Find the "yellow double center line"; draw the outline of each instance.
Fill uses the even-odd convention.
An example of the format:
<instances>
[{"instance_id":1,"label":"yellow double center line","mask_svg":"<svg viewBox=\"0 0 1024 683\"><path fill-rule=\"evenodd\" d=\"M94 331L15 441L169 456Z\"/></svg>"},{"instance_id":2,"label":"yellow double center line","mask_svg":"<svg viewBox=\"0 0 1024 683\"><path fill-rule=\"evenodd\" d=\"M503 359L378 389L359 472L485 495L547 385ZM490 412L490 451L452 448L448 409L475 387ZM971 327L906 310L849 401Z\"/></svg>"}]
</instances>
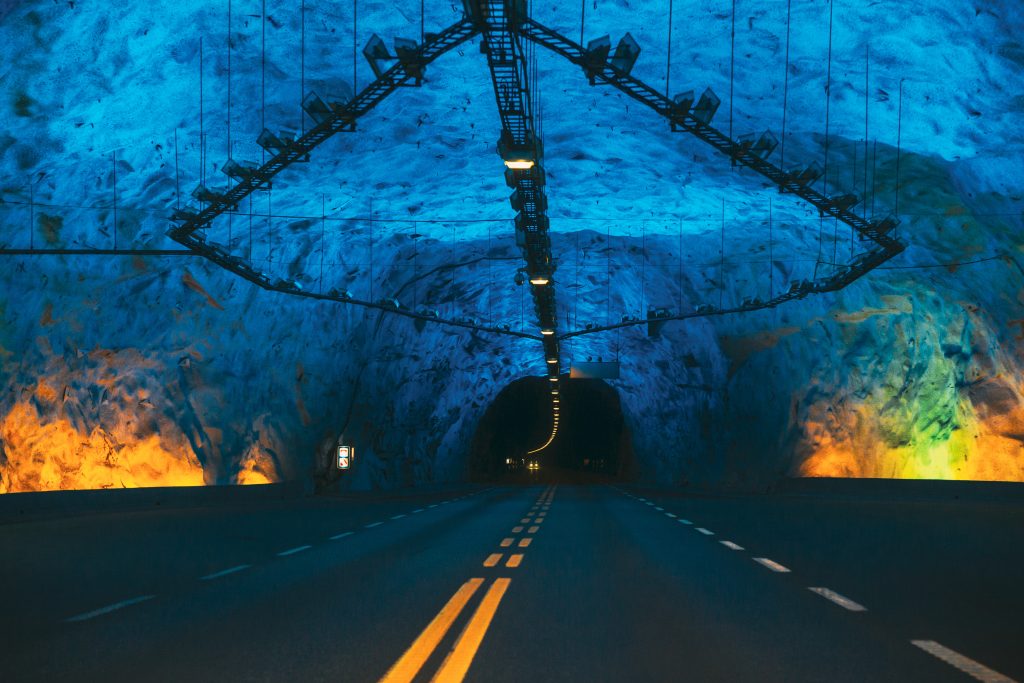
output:
<instances>
[{"instance_id":1,"label":"yellow double center line","mask_svg":"<svg viewBox=\"0 0 1024 683\"><path fill-rule=\"evenodd\" d=\"M381 679L379 683L410 683L419 673L485 580L481 578L471 578L460 587L402 656ZM500 577L492 582L478 606L432 679L432 683L459 683L463 681L511 581L511 578ZM496 567L502 558L503 553L491 553L483 563L486 568ZM547 510L554 493L554 488L550 486L538 500ZM523 554L516 553L509 556L505 566L515 568L522 562ZM546 512L536 513L535 506L531 513L534 525L542 522ZM532 538L519 539L518 547L525 548L531 544ZM502 548L511 546L516 539L506 538L501 543ZM536 533L539 526L530 526L528 533ZM521 533L523 526L513 528L513 533ZM520 524L527 524L532 520L528 517L521 520Z\"/></svg>"},{"instance_id":2,"label":"yellow double center line","mask_svg":"<svg viewBox=\"0 0 1024 683\"><path fill-rule=\"evenodd\" d=\"M403 655L381 679L381 683L409 683L415 678L475 593L484 582L483 578L472 578L463 584ZM511 581L507 578L498 578L491 584L478 607L461 633L439 669L431 680L436 683L457 683L463 680L504 595Z\"/></svg>"}]
</instances>

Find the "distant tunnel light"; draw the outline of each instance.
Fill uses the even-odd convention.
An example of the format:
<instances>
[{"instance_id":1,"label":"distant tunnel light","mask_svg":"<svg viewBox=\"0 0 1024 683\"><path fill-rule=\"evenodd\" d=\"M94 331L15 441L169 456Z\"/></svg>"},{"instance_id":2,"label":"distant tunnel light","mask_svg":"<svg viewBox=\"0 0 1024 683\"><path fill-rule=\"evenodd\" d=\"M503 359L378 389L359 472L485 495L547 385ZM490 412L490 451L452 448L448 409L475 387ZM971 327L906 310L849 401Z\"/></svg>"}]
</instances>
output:
<instances>
[{"instance_id":1,"label":"distant tunnel light","mask_svg":"<svg viewBox=\"0 0 1024 683\"><path fill-rule=\"evenodd\" d=\"M538 286L543 286L549 284L549 278L545 276L534 276L530 278L530 284Z\"/></svg>"},{"instance_id":2,"label":"distant tunnel light","mask_svg":"<svg viewBox=\"0 0 1024 683\"><path fill-rule=\"evenodd\" d=\"M555 331L553 328L542 328L541 333L541 334L545 336L549 336L554 335Z\"/></svg>"},{"instance_id":3,"label":"distant tunnel light","mask_svg":"<svg viewBox=\"0 0 1024 683\"><path fill-rule=\"evenodd\" d=\"M558 361L558 359L556 358L548 358L546 362L549 364L556 364Z\"/></svg>"},{"instance_id":4,"label":"distant tunnel light","mask_svg":"<svg viewBox=\"0 0 1024 683\"><path fill-rule=\"evenodd\" d=\"M549 381L553 382L557 382L559 378L555 377L548 377Z\"/></svg>"},{"instance_id":5,"label":"distant tunnel light","mask_svg":"<svg viewBox=\"0 0 1024 683\"><path fill-rule=\"evenodd\" d=\"M504 162L507 168L514 170L528 170L534 167L535 163L532 159L518 159L516 160L505 160Z\"/></svg>"}]
</instances>

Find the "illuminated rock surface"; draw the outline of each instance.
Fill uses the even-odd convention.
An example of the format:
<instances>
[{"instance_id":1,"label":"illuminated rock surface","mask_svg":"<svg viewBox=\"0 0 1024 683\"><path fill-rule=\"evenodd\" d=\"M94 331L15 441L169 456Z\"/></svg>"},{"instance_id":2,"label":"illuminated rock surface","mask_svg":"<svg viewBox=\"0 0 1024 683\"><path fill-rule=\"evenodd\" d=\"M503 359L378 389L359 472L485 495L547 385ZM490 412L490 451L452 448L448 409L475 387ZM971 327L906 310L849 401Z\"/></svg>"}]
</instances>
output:
<instances>
[{"instance_id":1,"label":"illuminated rock surface","mask_svg":"<svg viewBox=\"0 0 1024 683\"><path fill-rule=\"evenodd\" d=\"M888 2L835 10L829 141L830 192L868 192L867 212L882 218L895 204L898 92L903 78L899 211L908 251L847 289L760 313L671 324L654 340L638 328L564 342L563 361L620 358L620 394L641 477L652 480L761 487L785 475L1024 480L1024 189L1024 103L1017 89L1024 63L1014 2L958 5L930 0L907 8ZM321 481L340 433L359 450L352 487L393 486L464 478L469 443L486 406L513 379L545 372L537 342L413 325L409 320L262 291L200 259L187 257L3 256L0 284L0 491L307 480ZM229 123L226 2L97 6L36 1L0 7L5 101L0 108L0 242L7 247L112 247L115 217L119 248L174 248L163 235L179 184L183 202L200 176L200 38L203 34L203 103L207 185L223 187ZM431 65L423 88L402 90L275 185L207 235L277 277L295 278L307 289L345 288L366 299L393 295L405 304L535 331L531 308L511 280L519 264L495 142L499 123L484 61L475 42ZM574 66L537 54L562 332L644 313L649 305L677 309L775 292L851 251L850 236L667 126L612 90L590 88ZM260 160L259 129L300 128L299 9L268 2L265 73L258 4L236 2L232 21L230 137L234 158ZM785 11L740 2L736 24L734 134L782 129ZM824 159L827 11L824 2L794 2L786 145L787 164ZM724 100L715 123L728 129L730 16L725 6L674 17L671 91L712 87ZM644 49L633 74L665 88L666 3L600 1L587 11L587 38L630 31ZM305 86L328 94L351 80L352 9L343 3L306 10ZM419 35L419 2L360 4L358 39ZM578 39L578 9L545 4L534 9L538 19ZM451 3L428 3L427 30L453 23ZM864 56L870 37L869 144L864 145ZM370 72L360 55L357 80L365 86ZM719 270L724 209L725 273Z\"/></svg>"}]
</instances>

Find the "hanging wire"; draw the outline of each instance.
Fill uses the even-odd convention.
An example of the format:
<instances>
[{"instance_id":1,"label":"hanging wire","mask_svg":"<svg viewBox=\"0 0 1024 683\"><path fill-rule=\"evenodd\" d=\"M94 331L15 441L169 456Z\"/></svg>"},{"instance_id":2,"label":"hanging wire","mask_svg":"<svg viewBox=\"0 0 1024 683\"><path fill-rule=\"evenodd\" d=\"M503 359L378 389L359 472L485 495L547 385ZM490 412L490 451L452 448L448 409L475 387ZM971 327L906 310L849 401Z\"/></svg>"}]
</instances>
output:
<instances>
[{"instance_id":1,"label":"hanging wire","mask_svg":"<svg viewBox=\"0 0 1024 683\"><path fill-rule=\"evenodd\" d=\"M721 310L724 300L724 291L725 279L724 275L725 255L724 247L725 245L725 201L723 197L721 205L721 237L720 250L719 291L720 295L719 306Z\"/></svg>"},{"instance_id":2,"label":"hanging wire","mask_svg":"<svg viewBox=\"0 0 1024 683\"><path fill-rule=\"evenodd\" d=\"M898 116L897 151L896 167L895 204L894 212L898 217L899 211L900 175L901 147L901 132L902 112L903 90L903 83L905 79L901 79L899 83Z\"/></svg>"},{"instance_id":3,"label":"hanging wire","mask_svg":"<svg viewBox=\"0 0 1024 683\"><path fill-rule=\"evenodd\" d=\"M300 99L300 109L299 114L301 135L305 135L305 117L301 108L301 102L305 95L305 81L304 74L305 52L305 0L302 0L300 7L300 91L299 95Z\"/></svg>"},{"instance_id":4,"label":"hanging wire","mask_svg":"<svg viewBox=\"0 0 1024 683\"><path fill-rule=\"evenodd\" d=\"M671 67L672 45L672 33L674 0L669 0L668 32L667 35L667 54L666 77L665 96L669 98L670 86Z\"/></svg>"},{"instance_id":5,"label":"hanging wire","mask_svg":"<svg viewBox=\"0 0 1024 683\"><path fill-rule=\"evenodd\" d=\"M784 78L784 99L783 108L780 168L785 170L785 155L787 124L788 96L788 76L790 60L790 37L791 15L791 4L792 0L787 0L786 39L786 50Z\"/></svg>"},{"instance_id":6,"label":"hanging wire","mask_svg":"<svg viewBox=\"0 0 1024 683\"><path fill-rule=\"evenodd\" d=\"M261 19L261 122L261 131L265 126L266 94L266 15L266 0L262 0ZM261 147L262 150L261 157L265 164L265 158L266 150Z\"/></svg>"},{"instance_id":7,"label":"hanging wire","mask_svg":"<svg viewBox=\"0 0 1024 683\"><path fill-rule=\"evenodd\" d=\"M729 97L730 101L729 120L729 136L730 142L734 142L733 131L734 77L735 55L735 10L736 0L732 0L730 51L730 93ZM732 164L735 165L735 159Z\"/></svg>"},{"instance_id":8,"label":"hanging wire","mask_svg":"<svg viewBox=\"0 0 1024 683\"><path fill-rule=\"evenodd\" d=\"M226 87L227 95L227 153L228 159L232 159L231 132L231 55L232 51L231 30L232 8L232 0L228 0L227 11L227 83Z\"/></svg>"},{"instance_id":9,"label":"hanging wire","mask_svg":"<svg viewBox=\"0 0 1024 683\"><path fill-rule=\"evenodd\" d=\"M199 88L200 110L200 184L205 185L205 147L204 124L203 71L204 56L203 43L203 37L200 35L199 44L200 59L199 62Z\"/></svg>"}]
</instances>

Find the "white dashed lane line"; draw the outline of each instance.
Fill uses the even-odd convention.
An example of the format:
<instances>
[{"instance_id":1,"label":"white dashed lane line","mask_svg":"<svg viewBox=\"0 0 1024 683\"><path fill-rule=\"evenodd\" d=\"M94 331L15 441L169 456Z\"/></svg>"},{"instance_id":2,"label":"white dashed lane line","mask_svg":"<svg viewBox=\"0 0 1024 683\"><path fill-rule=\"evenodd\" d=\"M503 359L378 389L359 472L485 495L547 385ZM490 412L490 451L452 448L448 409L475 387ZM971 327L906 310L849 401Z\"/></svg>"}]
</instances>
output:
<instances>
[{"instance_id":1,"label":"white dashed lane line","mask_svg":"<svg viewBox=\"0 0 1024 683\"><path fill-rule=\"evenodd\" d=\"M666 516L672 518L676 518L677 516L673 513L669 512L665 512Z\"/></svg>"},{"instance_id":2,"label":"white dashed lane line","mask_svg":"<svg viewBox=\"0 0 1024 683\"><path fill-rule=\"evenodd\" d=\"M714 535L714 532L702 527L695 527L695 530L702 534L710 536L710 535Z\"/></svg>"},{"instance_id":3,"label":"white dashed lane line","mask_svg":"<svg viewBox=\"0 0 1024 683\"><path fill-rule=\"evenodd\" d=\"M354 532L350 531L345 531L330 537L330 540L337 540L353 535Z\"/></svg>"},{"instance_id":4,"label":"white dashed lane line","mask_svg":"<svg viewBox=\"0 0 1024 683\"><path fill-rule=\"evenodd\" d=\"M413 514L416 514L424 511L423 507L412 511Z\"/></svg>"},{"instance_id":5,"label":"white dashed lane line","mask_svg":"<svg viewBox=\"0 0 1024 683\"><path fill-rule=\"evenodd\" d=\"M381 522L375 522L364 525L364 528L368 528L367 529L376 527L381 525L383 523Z\"/></svg>"},{"instance_id":6,"label":"white dashed lane line","mask_svg":"<svg viewBox=\"0 0 1024 683\"><path fill-rule=\"evenodd\" d=\"M284 557L299 553L309 549L313 546L309 545L302 545L277 553L278 557Z\"/></svg>"},{"instance_id":7,"label":"white dashed lane line","mask_svg":"<svg viewBox=\"0 0 1024 683\"><path fill-rule=\"evenodd\" d=\"M854 601L830 589L822 587L808 587L809 590L831 601L836 604L841 606L850 611L859 612L867 611L865 607Z\"/></svg>"},{"instance_id":8,"label":"white dashed lane line","mask_svg":"<svg viewBox=\"0 0 1024 683\"><path fill-rule=\"evenodd\" d=\"M203 576L200 580L212 580L242 571L252 566L248 564L242 564Z\"/></svg>"},{"instance_id":9,"label":"white dashed lane line","mask_svg":"<svg viewBox=\"0 0 1024 683\"><path fill-rule=\"evenodd\" d=\"M678 521L682 524L687 525L692 525L692 521L691 521L687 519L680 518Z\"/></svg>"},{"instance_id":10,"label":"white dashed lane line","mask_svg":"<svg viewBox=\"0 0 1024 683\"><path fill-rule=\"evenodd\" d=\"M99 616L133 605L152 599L156 595L145 595L129 599L88 612L67 618L65 622L78 622L87 620Z\"/></svg>"},{"instance_id":11,"label":"white dashed lane line","mask_svg":"<svg viewBox=\"0 0 1024 683\"><path fill-rule=\"evenodd\" d=\"M911 643L939 659L940 659L978 680L987 683L1017 683L1013 679L997 672L932 640L911 640Z\"/></svg>"},{"instance_id":12,"label":"white dashed lane line","mask_svg":"<svg viewBox=\"0 0 1024 683\"><path fill-rule=\"evenodd\" d=\"M406 517L406 514L398 514L391 517L392 520L397 520Z\"/></svg>"},{"instance_id":13,"label":"white dashed lane line","mask_svg":"<svg viewBox=\"0 0 1024 683\"><path fill-rule=\"evenodd\" d=\"M723 540L719 542L728 548L737 551L741 551L745 549L743 547L731 541Z\"/></svg>"},{"instance_id":14,"label":"white dashed lane line","mask_svg":"<svg viewBox=\"0 0 1024 683\"><path fill-rule=\"evenodd\" d=\"M791 571L788 568L768 558L758 557L760 558L752 558L758 563L773 571L781 573L787 573Z\"/></svg>"}]
</instances>

